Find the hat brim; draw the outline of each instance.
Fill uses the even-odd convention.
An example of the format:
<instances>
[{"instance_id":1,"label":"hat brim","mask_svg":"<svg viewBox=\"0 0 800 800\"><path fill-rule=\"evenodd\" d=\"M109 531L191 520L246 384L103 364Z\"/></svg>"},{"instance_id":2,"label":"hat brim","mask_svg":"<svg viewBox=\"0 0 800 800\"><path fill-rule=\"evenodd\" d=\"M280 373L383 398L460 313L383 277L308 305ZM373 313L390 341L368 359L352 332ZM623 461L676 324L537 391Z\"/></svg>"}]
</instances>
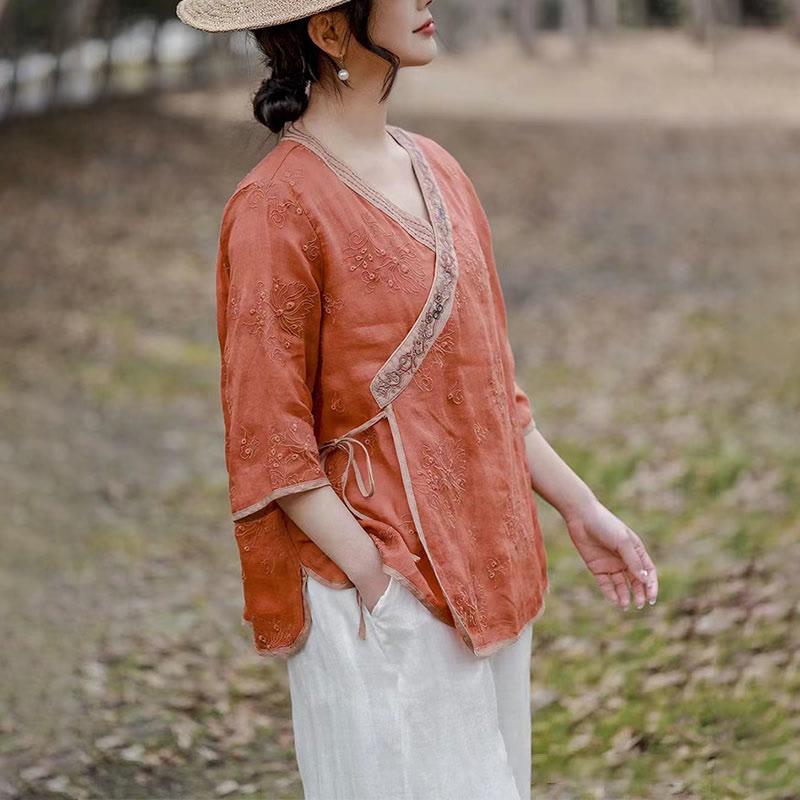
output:
<instances>
[{"instance_id":1,"label":"hat brim","mask_svg":"<svg viewBox=\"0 0 800 800\"><path fill-rule=\"evenodd\" d=\"M277 25L303 18L344 4L350 0L301 0L297 3L286 0L181 0L177 5L176 14L179 19L190 27L206 32L223 33L250 30Z\"/></svg>"}]
</instances>

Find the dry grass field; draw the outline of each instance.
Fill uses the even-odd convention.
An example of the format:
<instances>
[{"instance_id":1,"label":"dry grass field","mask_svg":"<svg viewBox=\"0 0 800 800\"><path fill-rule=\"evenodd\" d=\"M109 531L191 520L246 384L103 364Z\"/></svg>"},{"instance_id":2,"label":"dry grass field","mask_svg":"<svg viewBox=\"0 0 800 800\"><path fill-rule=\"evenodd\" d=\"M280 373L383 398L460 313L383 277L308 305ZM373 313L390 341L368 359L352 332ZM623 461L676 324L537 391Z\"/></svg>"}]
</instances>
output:
<instances>
[{"instance_id":1,"label":"dry grass field","mask_svg":"<svg viewBox=\"0 0 800 800\"><path fill-rule=\"evenodd\" d=\"M545 37L541 61L525 64L503 40L475 54L446 58L401 78L390 120L437 139L459 159L477 186L491 221L520 383L529 391L542 433L603 500L644 538L661 572L659 603L625 613L605 601L572 547L558 515L540 500L552 581L547 610L534 629L532 797L565 800L795 800L800 797L800 491L800 105L797 101L800 49L778 35L749 34L724 42L715 55L692 48L678 33L629 36L598 45L590 63L575 63L558 37ZM241 617L239 565L228 510L218 392L218 354L213 313L214 261L221 208L240 177L271 145L247 114L248 85L218 91L138 99L7 122L0 129L0 312L3 318L0 434L1 537L0 586L0 799L45 800L52 798L299 798L285 665L256 655Z\"/></svg>"}]
</instances>

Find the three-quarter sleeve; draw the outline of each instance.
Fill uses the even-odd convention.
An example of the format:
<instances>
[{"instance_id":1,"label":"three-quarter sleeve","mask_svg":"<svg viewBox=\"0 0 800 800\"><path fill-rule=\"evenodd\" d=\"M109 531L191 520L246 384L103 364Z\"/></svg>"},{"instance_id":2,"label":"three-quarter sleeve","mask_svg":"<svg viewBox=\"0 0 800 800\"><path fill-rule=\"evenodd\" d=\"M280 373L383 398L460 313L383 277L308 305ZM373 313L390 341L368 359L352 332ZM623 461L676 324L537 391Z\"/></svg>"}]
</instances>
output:
<instances>
[{"instance_id":1,"label":"three-quarter sleeve","mask_svg":"<svg viewBox=\"0 0 800 800\"><path fill-rule=\"evenodd\" d=\"M301 206L279 185L261 183L241 187L229 200L224 210L217 265L217 315L221 362L221 394L232 518L236 521L275 510L277 498L331 483L321 467L312 411L314 383L318 361L321 314L321 256L315 231Z\"/></svg>"}]
</instances>

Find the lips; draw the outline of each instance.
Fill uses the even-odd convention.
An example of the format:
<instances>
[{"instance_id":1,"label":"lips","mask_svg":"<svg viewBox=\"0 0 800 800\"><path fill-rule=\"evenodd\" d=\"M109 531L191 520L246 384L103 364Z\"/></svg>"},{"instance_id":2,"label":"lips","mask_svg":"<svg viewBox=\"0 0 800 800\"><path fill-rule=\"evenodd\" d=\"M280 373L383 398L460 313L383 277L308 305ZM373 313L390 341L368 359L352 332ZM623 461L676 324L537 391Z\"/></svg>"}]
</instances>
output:
<instances>
[{"instance_id":1,"label":"lips","mask_svg":"<svg viewBox=\"0 0 800 800\"><path fill-rule=\"evenodd\" d=\"M418 32L425 28L430 24L433 22L433 18L431 16L425 23L414 30L414 32Z\"/></svg>"}]
</instances>

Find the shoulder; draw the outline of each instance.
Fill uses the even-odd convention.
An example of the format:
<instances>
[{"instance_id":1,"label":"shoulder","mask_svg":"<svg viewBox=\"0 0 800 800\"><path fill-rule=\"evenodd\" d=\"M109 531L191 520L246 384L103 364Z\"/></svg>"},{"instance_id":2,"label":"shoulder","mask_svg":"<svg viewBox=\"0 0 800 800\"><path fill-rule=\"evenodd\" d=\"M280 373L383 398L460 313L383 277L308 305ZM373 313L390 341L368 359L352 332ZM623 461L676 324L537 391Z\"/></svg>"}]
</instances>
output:
<instances>
[{"instance_id":1,"label":"shoulder","mask_svg":"<svg viewBox=\"0 0 800 800\"><path fill-rule=\"evenodd\" d=\"M333 176L316 154L295 140L283 139L276 144L238 183L226 203L223 212L223 230L227 222L244 212L265 211L278 229L301 229L306 232L312 227L315 232L324 216L325 202L333 190L331 183Z\"/></svg>"},{"instance_id":2,"label":"shoulder","mask_svg":"<svg viewBox=\"0 0 800 800\"><path fill-rule=\"evenodd\" d=\"M264 211L277 230L307 229L310 224L307 213L307 200L314 197L319 171L309 157L308 151L295 141L281 140L240 180L226 202L223 211L223 230L237 217L259 217Z\"/></svg>"},{"instance_id":3,"label":"shoulder","mask_svg":"<svg viewBox=\"0 0 800 800\"><path fill-rule=\"evenodd\" d=\"M306 199L310 196L305 182L306 160L302 147L286 139L278 143L237 185L224 207L219 238L220 259L231 274L235 272L247 279L269 274L323 284L324 279L324 262L320 240L308 212Z\"/></svg>"}]
</instances>

